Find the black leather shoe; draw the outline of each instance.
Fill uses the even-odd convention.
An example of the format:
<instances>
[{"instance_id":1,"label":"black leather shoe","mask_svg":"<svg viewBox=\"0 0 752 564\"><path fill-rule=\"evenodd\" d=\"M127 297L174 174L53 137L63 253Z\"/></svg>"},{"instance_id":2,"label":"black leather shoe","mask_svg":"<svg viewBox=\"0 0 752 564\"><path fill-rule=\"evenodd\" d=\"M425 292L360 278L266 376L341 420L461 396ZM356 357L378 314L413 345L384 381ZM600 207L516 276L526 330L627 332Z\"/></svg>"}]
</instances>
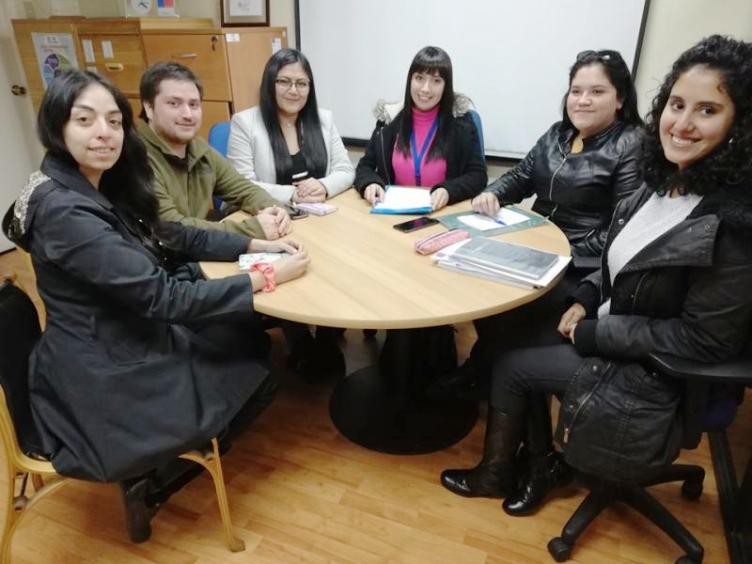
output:
<instances>
[{"instance_id":1,"label":"black leather shoe","mask_svg":"<svg viewBox=\"0 0 752 564\"><path fill-rule=\"evenodd\" d=\"M507 497L501 505L507 514L514 516L520 516L532 514L539 508L547 495L555 488L565 486L573 480L573 471L564 461L560 454L552 452L531 463L532 469L519 491Z\"/></svg>"},{"instance_id":2,"label":"black leather shoe","mask_svg":"<svg viewBox=\"0 0 752 564\"><path fill-rule=\"evenodd\" d=\"M474 370L470 367L468 361L453 371L443 375L431 382L428 388L428 395L436 397L454 397L463 396L471 392L477 385L477 379Z\"/></svg>"},{"instance_id":3,"label":"black leather shoe","mask_svg":"<svg viewBox=\"0 0 752 564\"><path fill-rule=\"evenodd\" d=\"M146 501L147 494L150 487L151 480L147 477L142 477L137 479L120 482L121 492L124 504L126 521L126 526L130 540L134 543L142 543L149 539L151 534L151 528L150 523L151 519L158 510L159 504L148 505Z\"/></svg>"},{"instance_id":4,"label":"black leather shoe","mask_svg":"<svg viewBox=\"0 0 752 564\"><path fill-rule=\"evenodd\" d=\"M487 468L476 467L475 469L467 470L446 470L441 473L441 482L444 487L455 494L467 497L477 497L500 498L505 497L508 486L502 478L495 475Z\"/></svg>"}]
</instances>

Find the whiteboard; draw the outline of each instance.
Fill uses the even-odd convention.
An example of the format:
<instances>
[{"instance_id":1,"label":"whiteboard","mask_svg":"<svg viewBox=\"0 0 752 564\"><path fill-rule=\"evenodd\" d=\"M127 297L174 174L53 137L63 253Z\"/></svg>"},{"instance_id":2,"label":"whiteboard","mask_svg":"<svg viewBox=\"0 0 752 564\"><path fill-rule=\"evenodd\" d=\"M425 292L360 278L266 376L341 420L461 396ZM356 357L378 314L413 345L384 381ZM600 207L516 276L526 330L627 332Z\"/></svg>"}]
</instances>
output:
<instances>
[{"instance_id":1,"label":"whiteboard","mask_svg":"<svg viewBox=\"0 0 752 564\"><path fill-rule=\"evenodd\" d=\"M335 122L342 136L358 140L369 140L375 124L372 110L378 100L402 101L409 64L418 50L429 44L445 49L452 59L455 91L468 95L473 101L482 119L487 155L517 158L524 156L542 134L561 117L561 103L568 85L568 71L578 52L588 49L613 49L620 52L630 68L634 65L649 0L296 0L299 46L311 62L319 106L333 111Z\"/></svg>"}]
</instances>

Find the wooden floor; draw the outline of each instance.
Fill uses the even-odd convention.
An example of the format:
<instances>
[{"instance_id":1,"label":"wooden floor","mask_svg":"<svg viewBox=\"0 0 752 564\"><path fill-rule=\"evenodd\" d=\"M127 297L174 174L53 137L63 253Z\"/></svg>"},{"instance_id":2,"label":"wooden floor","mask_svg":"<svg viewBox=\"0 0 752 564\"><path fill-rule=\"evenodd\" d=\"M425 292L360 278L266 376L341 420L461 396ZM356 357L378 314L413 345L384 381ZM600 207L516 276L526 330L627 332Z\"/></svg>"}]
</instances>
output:
<instances>
[{"instance_id":1,"label":"wooden floor","mask_svg":"<svg viewBox=\"0 0 752 564\"><path fill-rule=\"evenodd\" d=\"M137 546L127 542L118 490L115 485L74 482L41 502L17 532L12 548L14 563L77 562L362 562L489 563L552 562L545 545L556 535L583 497L584 490L572 487L547 503L535 517L512 518L503 513L498 500L464 499L442 489L437 478L443 468L473 466L480 457L483 428L482 419L464 441L445 451L421 456L394 456L371 452L347 441L333 428L327 409L332 382L310 385L279 368L284 353L281 336L274 331L274 368L281 372L282 387L275 403L245 435L238 440L223 461L234 525L247 547L244 553L232 554L226 549L210 480L203 475L172 498L154 518L152 540ZM677 546L643 518L624 507L609 509L591 525L573 554L574 562L589 563L620 562L649 563L674 561L681 554ZM681 460L704 465L708 473L703 496L696 503L682 499L677 484L654 487L652 492L694 532L706 549L706 563L728 562L708 448L705 440L699 449L685 454ZM362 332L348 330L344 347L350 371L374 360L378 346L363 339ZM29 281L14 251L0 256L0 270L21 270L21 282ZM474 336L471 324L459 325L461 353L465 355Z\"/></svg>"}]
</instances>

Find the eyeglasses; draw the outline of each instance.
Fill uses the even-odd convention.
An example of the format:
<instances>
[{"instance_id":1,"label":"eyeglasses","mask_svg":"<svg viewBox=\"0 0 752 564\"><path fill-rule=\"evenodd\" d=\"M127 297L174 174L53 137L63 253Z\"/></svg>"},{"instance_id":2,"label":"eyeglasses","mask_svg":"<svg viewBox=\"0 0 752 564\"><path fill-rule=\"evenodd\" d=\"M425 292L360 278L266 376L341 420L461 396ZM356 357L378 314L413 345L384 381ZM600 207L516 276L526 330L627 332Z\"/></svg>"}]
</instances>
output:
<instances>
[{"instance_id":1,"label":"eyeglasses","mask_svg":"<svg viewBox=\"0 0 752 564\"><path fill-rule=\"evenodd\" d=\"M285 92L290 90L294 85L297 91L301 92L306 91L310 88L310 81L303 79L293 80L289 78L284 77L280 77L275 79L275 83L276 87Z\"/></svg>"},{"instance_id":2,"label":"eyeglasses","mask_svg":"<svg viewBox=\"0 0 752 564\"><path fill-rule=\"evenodd\" d=\"M592 50L586 50L576 54L576 62L580 62L586 59L591 59L600 61L605 63L610 62L621 61L621 56L617 51L609 50L602 50L598 51Z\"/></svg>"}]
</instances>

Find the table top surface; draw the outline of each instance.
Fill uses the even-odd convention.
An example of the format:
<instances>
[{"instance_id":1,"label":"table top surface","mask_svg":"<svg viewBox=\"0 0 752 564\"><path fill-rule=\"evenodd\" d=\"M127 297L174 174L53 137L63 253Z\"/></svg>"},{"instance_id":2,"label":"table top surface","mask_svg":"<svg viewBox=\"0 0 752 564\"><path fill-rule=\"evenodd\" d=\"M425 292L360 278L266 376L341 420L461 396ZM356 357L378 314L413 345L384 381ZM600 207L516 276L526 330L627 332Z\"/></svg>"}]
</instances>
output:
<instances>
[{"instance_id":1,"label":"table top surface","mask_svg":"<svg viewBox=\"0 0 752 564\"><path fill-rule=\"evenodd\" d=\"M254 307L256 311L280 318L304 323L347 328L394 329L432 326L467 321L502 312L536 299L551 288L529 290L444 269L435 265L429 256L418 255L413 249L416 240L446 229L439 224L410 233L403 233L391 227L416 216L370 214L370 205L352 188L327 202L339 207L336 212L325 216L310 216L293 222L294 229L290 237L303 243L312 258L309 268L301 278L280 285L274 292L254 294ZM569 256L569 245L564 234L549 221L537 227L499 235L499 239ZM240 273L235 262L202 262L201 266L207 278L218 278ZM430 215L434 217L471 209L467 201L443 209Z\"/></svg>"}]
</instances>

